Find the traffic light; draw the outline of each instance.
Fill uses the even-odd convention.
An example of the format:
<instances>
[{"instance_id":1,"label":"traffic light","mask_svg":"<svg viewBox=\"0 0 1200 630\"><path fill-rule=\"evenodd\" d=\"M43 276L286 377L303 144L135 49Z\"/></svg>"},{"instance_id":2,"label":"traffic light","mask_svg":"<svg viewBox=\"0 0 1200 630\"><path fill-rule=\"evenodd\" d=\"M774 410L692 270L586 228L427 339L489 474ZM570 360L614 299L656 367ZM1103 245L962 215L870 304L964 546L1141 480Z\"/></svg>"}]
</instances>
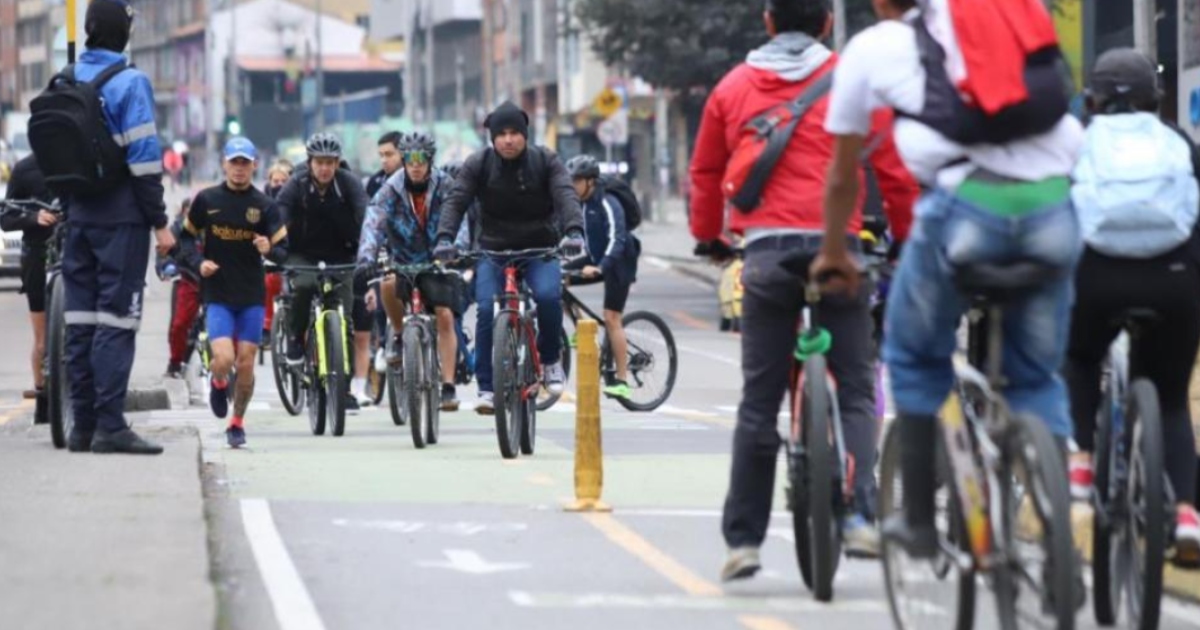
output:
<instances>
[{"instance_id":1,"label":"traffic light","mask_svg":"<svg viewBox=\"0 0 1200 630\"><path fill-rule=\"evenodd\" d=\"M225 122L225 130L229 136L234 136L241 135L241 126L237 117L233 115L227 115Z\"/></svg>"}]
</instances>

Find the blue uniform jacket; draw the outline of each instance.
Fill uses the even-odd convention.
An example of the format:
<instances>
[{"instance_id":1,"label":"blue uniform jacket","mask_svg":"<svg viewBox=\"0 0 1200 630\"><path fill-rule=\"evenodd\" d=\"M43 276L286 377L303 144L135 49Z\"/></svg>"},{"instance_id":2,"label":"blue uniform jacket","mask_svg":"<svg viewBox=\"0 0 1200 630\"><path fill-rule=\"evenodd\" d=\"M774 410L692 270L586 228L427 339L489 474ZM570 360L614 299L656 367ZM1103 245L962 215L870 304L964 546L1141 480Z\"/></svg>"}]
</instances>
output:
<instances>
[{"instance_id":1,"label":"blue uniform jacket","mask_svg":"<svg viewBox=\"0 0 1200 630\"><path fill-rule=\"evenodd\" d=\"M426 219L424 227L420 226L408 193L405 189L405 173L402 169L393 174L368 205L361 235L357 263L361 266L371 265L375 260L380 246L387 244L393 261L400 264L417 264L431 262L444 198L450 187L450 181L440 170L432 169L430 173L429 187L426 193Z\"/></svg>"},{"instance_id":2,"label":"blue uniform jacket","mask_svg":"<svg viewBox=\"0 0 1200 630\"><path fill-rule=\"evenodd\" d=\"M160 227L167 225L162 182L162 152L154 116L155 104L151 83L144 73L134 67L121 72L103 86L101 94L106 125L119 145L127 150L126 160L132 176L128 180L107 193L96 198L72 199L69 204L69 221L99 225L138 224ZM75 66L75 75L78 80L91 80L110 65L124 60L123 54L103 49L88 49L81 54Z\"/></svg>"},{"instance_id":3,"label":"blue uniform jacket","mask_svg":"<svg viewBox=\"0 0 1200 630\"><path fill-rule=\"evenodd\" d=\"M631 280L636 266L637 246L626 228L624 209L616 197L604 193L603 189L597 189L590 199L583 203L585 234L588 256L592 264L600 267L603 273L607 275L616 272L624 274Z\"/></svg>"}]
</instances>

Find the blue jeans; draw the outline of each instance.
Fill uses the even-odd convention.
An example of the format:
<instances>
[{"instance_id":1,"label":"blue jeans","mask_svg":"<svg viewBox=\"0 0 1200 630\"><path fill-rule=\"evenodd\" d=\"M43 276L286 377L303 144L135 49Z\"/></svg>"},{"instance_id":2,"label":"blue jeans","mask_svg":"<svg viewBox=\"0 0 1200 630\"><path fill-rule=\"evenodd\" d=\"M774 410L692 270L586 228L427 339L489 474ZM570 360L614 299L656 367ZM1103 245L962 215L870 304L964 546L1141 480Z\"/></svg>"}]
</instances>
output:
<instances>
[{"instance_id":1,"label":"blue jeans","mask_svg":"<svg viewBox=\"0 0 1200 630\"><path fill-rule=\"evenodd\" d=\"M561 286L562 278L561 264L558 260L530 259L519 263L520 275L531 292L537 307L538 350L543 366L558 362L561 354L561 337L563 315ZM476 376L480 392L493 392L492 356L494 305L495 297L503 293L504 285L503 261L497 262L483 257L476 265L475 294L477 309L476 334Z\"/></svg>"},{"instance_id":2,"label":"blue jeans","mask_svg":"<svg viewBox=\"0 0 1200 630\"><path fill-rule=\"evenodd\" d=\"M897 412L909 416L934 416L950 393L954 378L952 356L956 349L959 323L968 303L953 284L951 265L978 262L991 263L1030 260L1065 268L1061 279L1048 284L1007 305L1004 309L1002 367L1009 384L1003 393L1013 411L1029 413L1042 419L1056 436L1070 436L1072 429L1065 386L1058 373L1064 361L1073 295L1073 271L1082 249L1079 225L1069 200L1017 217L999 216L957 198L945 191L937 190L925 194L918 204L916 221L890 289L885 320L884 358L889 369Z\"/></svg>"}]
</instances>

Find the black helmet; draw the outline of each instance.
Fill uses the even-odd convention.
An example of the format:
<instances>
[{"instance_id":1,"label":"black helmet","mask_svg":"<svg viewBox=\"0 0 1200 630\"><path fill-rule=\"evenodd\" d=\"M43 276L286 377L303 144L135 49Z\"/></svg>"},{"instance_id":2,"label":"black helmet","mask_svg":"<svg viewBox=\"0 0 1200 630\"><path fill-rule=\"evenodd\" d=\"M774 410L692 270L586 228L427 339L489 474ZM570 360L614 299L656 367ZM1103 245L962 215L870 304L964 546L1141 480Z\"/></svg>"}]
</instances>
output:
<instances>
[{"instance_id":1,"label":"black helmet","mask_svg":"<svg viewBox=\"0 0 1200 630\"><path fill-rule=\"evenodd\" d=\"M589 155L579 155L568 160L565 166L572 179L597 179L600 175L600 169L596 159Z\"/></svg>"},{"instance_id":2,"label":"black helmet","mask_svg":"<svg viewBox=\"0 0 1200 630\"><path fill-rule=\"evenodd\" d=\"M328 133L320 132L312 135L306 144L306 151L309 158L320 157L325 157L342 158L342 146L340 141L335 135Z\"/></svg>"},{"instance_id":3,"label":"black helmet","mask_svg":"<svg viewBox=\"0 0 1200 630\"><path fill-rule=\"evenodd\" d=\"M404 154L411 151L419 151L427 153L431 161L436 154L436 141L429 135L423 132L417 131L402 136L399 148L403 157Z\"/></svg>"},{"instance_id":4,"label":"black helmet","mask_svg":"<svg viewBox=\"0 0 1200 630\"><path fill-rule=\"evenodd\" d=\"M458 161L454 161L442 165L441 169L445 176L451 179L456 179L462 166L462 163Z\"/></svg>"},{"instance_id":5,"label":"black helmet","mask_svg":"<svg viewBox=\"0 0 1200 630\"><path fill-rule=\"evenodd\" d=\"M1093 67L1088 95L1092 99L1094 108L1101 112L1148 110L1156 109L1161 99L1161 92L1158 86L1158 70L1153 61L1144 54L1133 48L1117 48L1106 51L1098 58Z\"/></svg>"}]
</instances>

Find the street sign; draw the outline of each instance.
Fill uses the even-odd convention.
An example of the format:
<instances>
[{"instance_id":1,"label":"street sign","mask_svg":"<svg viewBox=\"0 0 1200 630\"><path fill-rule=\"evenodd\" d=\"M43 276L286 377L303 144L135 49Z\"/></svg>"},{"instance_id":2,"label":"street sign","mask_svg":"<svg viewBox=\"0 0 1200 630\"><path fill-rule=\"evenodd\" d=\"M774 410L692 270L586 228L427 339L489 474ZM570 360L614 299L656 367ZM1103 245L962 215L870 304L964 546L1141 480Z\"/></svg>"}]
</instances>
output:
<instances>
[{"instance_id":1,"label":"street sign","mask_svg":"<svg viewBox=\"0 0 1200 630\"><path fill-rule=\"evenodd\" d=\"M611 88L606 87L593 101L593 108L599 115L605 118L609 118L619 111L623 103L621 96Z\"/></svg>"},{"instance_id":2,"label":"street sign","mask_svg":"<svg viewBox=\"0 0 1200 630\"><path fill-rule=\"evenodd\" d=\"M628 141L628 114L626 110L619 110L600 124L597 129L597 134L602 143L608 146L626 144Z\"/></svg>"}]
</instances>

